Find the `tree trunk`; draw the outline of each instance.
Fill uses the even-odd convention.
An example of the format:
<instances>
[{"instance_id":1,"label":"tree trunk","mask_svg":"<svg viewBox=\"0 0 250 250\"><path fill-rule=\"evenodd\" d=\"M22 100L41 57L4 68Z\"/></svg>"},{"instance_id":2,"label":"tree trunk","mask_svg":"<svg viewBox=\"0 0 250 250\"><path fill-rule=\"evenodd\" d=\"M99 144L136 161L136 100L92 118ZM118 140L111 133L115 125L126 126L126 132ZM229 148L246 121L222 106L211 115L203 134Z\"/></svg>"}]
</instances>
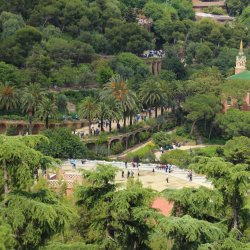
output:
<instances>
[{"instance_id":1,"label":"tree trunk","mask_svg":"<svg viewBox=\"0 0 250 250\"><path fill-rule=\"evenodd\" d=\"M195 127L196 121L197 120L195 120L192 125L190 135L192 135Z\"/></svg>"},{"instance_id":2,"label":"tree trunk","mask_svg":"<svg viewBox=\"0 0 250 250\"><path fill-rule=\"evenodd\" d=\"M125 129L126 125L126 113L124 111L123 118L123 126Z\"/></svg>"},{"instance_id":3,"label":"tree trunk","mask_svg":"<svg viewBox=\"0 0 250 250\"><path fill-rule=\"evenodd\" d=\"M5 198L9 192L8 185L8 174L7 169L6 162L7 161L3 160L3 164L4 174L4 190Z\"/></svg>"},{"instance_id":4,"label":"tree trunk","mask_svg":"<svg viewBox=\"0 0 250 250\"><path fill-rule=\"evenodd\" d=\"M161 115L163 115L164 111L164 107L161 107Z\"/></svg>"},{"instance_id":5,"label":"tree trunk","mask_svg":"<svg viewBox=\"0 0 250 250\"><path fill-rule=\"evenodd\" d=\"M89 137L91 134L91 121L90 117L88 121L89 125Z\"/></svg>"},{"instance_id":6,"label":"tree trunk","mask_svg":"<svg viewBox=\"0 0 250 250\"><path fill-rule=\"evenodd\" d=\"M102 120L104 120L102 115L101 120L101 129L102 133L104 130L103 125L104 121Z\"/></svg>"},{"instance_id":7,"label":"tree trunk","mask_svg":"<svg viewBox=\"0 0 250 250\"><path fill-rule=\"evenodd\" d=\"M209 134L209 140L210 140L213 128L213 124L211 123Z\"/></svg>"},{"instance_id":8,"label":"tree trunk","mask_svg":"<svg viewBox=\"0 0 250 250\"><path fill-rule=\"evenodd\" d=\"M233 227L234 229L238 229L239 225L239 213L238 198L240 196L238 192L237 191L234 193L233 202L233 208L234 212L233 210L234 218L234 223ZM239 186L237 184L237 179L235 185L235 186Z\"/></svg>"},{"instance_id":9,"label":"tree trunk","mask_svg":"<svg viewBox=\"0 0 250 250\"><path fill-rule=\"evenodd\" d=\"M49 127L49 118L50 117L46 116L45 123L46 129L50 128Z\"/></svg>"},{"instance_id":10,"label":"tree trunk","mask_svg":"<svg viewBox=\"0 0 250 250\"><path fill-rule=\"evenodd\" d=\"M31 135L32 134L32 130L33 124L32 125L33 119L33 118L32 114L29 114L29 134Z\"/></svg>"},{"instance_id":11,"label":"tree trunk","mask_svg":"<svg viewBox=\"0 0 250 250\"><path fill-rule=\"evenodd\" d=\"M133 117L134 116L130 115L130 125L131 127L133 123L132 122Z\"/></svg>"},{"instance_id":12,"label":"tree trunk","mask_svg":"<svg viewBox=\"0 0 250 250\"><path fill-rule=\"evenodd\" d=\"M157 115L158 111L157 108L159 107L155 106L155 118L157 118L157 116L158 114Z\"/></svg>"},{"instance_id":13,"label":"tree trunk","mask_svg":"<svg viewBox=\"0 0 250 250\"><path fill-rule=\"evenodd\" d=\"M112 120L113 119L109 120L109 131L111 134L112 128Z\"/></svg>"},{"instance_id":14,"label":"tree trunk","mask_svg":"<svg viewBox=\"0 0 250 250\"><path fill-rule=\"evenodd\" d=\"M149 118L151 118L151 108L149 111Z\"/></svg>"}]
</instances>

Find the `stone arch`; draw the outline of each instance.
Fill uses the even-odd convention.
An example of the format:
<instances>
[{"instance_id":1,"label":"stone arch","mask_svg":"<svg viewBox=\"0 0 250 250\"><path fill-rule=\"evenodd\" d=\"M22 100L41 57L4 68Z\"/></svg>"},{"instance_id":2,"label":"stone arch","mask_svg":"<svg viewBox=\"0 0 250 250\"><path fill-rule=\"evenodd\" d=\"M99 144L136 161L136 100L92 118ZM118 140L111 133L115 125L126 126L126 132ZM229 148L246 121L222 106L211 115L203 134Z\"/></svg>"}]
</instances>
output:
<instances>
[{"instance_id":1,"label":"stone arch","mask_svg":"<svg viewBox=\"0 0 250 250\"><path fill-rule=\"evenodd\" d=\"M126 136L122 138L121 141L125 148L126 150L128 147L128 137Z\"/></svg>"},{"instance_id":2,"label":"stone arch","mask_svg":"<svg viewBox=\"0 0 250 250\"><path fill-rule=\"evenodd\" d=\"M110 147L112 147L112 145L116 143L122 141L120 139L116 138L114 140L113 138L110 142Z\"/></svg>"},{"instance_id":3,"label":"stone arch","mask_svg":"<svg viewBox=\"0 0 250 250\"><path fill-rule=\"evenodd\" d=\"M134 135L134 139L136 144L140 143L140 134L142 131L138 132L137 131Z\"/></svg>"},{"instance_id":4,"label":"stone arch","mask_svg":"<svg viewBox=\"0 0 250 250\"><path fill-rule=\"evenodd\" d=\"M39 124L34 124L32 129L32 133L34 134L38 134L39 133L41 129L41 125Z\"/></svg>"},{"instance_id":5,"label":"stone arch","mask_svg":"<svg viewBox=\"0 0 250 250\"><path fill-rule=\"evenodd\" d=\"M134 134L130 134L128 137L128 147L130 147L134 145L135 144L134 141Z\"/></svg>"},{"instance_id":6,"label":"stone arch","mask_svg":"<svg viewBox=\"0 0 250 250\"><path fill-rule=\"evenodd\" d=\"M26 126L23 124L17 124L16 129L18 135L21 134L19 135L23 135L25 131Z\"/></svg>"},{"instance_id":7,"label":"stone arch","mask_svg":"<svg viewBox=\"0 0 250 250\"><path fill-rule=\"evenodd\" d=\"M96 144L93 142L87 142L86 145L89 150L95 150L96 148Z\"/></svg>"},{"instance_id":8,"label":"stone arch","mask_svg":"<svg viewBox=\"0 0 250 250\"><path fill-rule=\"evenodd\" d=\"M7 127L5 123L0 123L0 134L2 134L6 133Z\"/></svg>"},{"instance_id":9,"label":"stone arch","mask_svg":"<svg viewBox=\"0 0 250 250\"><path fill-rule=\"evenodd\" d=\"M51 123L50 125L49 123L49 129L53 129L56 128L56 124L55 123Z\"/></svg>"}]
</instances>

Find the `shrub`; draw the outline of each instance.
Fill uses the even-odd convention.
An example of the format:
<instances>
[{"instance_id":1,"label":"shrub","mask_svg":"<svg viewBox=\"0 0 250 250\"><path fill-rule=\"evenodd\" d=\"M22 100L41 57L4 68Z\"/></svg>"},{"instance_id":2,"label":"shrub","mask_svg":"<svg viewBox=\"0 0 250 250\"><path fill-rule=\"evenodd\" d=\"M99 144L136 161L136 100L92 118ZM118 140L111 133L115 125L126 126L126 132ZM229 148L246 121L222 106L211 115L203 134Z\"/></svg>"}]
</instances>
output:
<instances>
[{"instance_id":1,"label":"shrub","mask_svg":"<svg viewBox=\"0 0 250 250\"><path fill-rule=\"evenodd\" d=\"M174 150L167 152L163 154L162 154L160 159L161 163L167 163L178 166L179 167L183 168L187 168L188 166L191 162L191 157L187 150Z\"/></svg>"},{"instance_id":2,"label":"shrub","mask_svg":"<svg viewBox=\"0 0 250 250\"><path fill-rule=\"evenodd\" d=\"M153 136L153 140L156 145L159 146L159 147L168 145L172 143L171 135L165 132L161 131L159 132L154 134Z\"/></svg>"},{"instance_id":3,"label":"shrub","mask_svg":"<svg viewBox=\"0 0 250 250\"><path fill-rule=\"evenodd\" d=\"M135 151L127 154L126 156L126 160L129 161L131 161L139 158L139 161L146 162L154 162L155 160L155 153L154 155L155 145L152 143L148 143L146 146Z\"/></svg>"},{"instance_id":4,"label":"shrub","mask_svg":"<svg viewBox=\"0 0 250 250\"><path fill-rule=\"evenodd\" d=\"M67 97L63 94L59 94L56 99L56 104L58 108L58 109L59 112L63 112L67 111L67 101L68 101Z\"/></svg>"},{"instance_id":5,"label":"shrub","mask_svg":"<svg viewBox=\"0 0 250 250\"><path fill-rule=\"evenodd\" d=\"M111 149L112 154L117 154L121 153L124 149L124 145L120 142L116 142L112 144Z\"/></svg>"},{"instance_id":6,"label":"shrub","mask_svg":"<svg viewBox=\"0 0 250 250\"><path fill-rule=\"evenodd\" d=\"M108 154L108 149L106 145L96 145L96 154L99 156L107 156Z\"/></svg>"},{"instance_id":7,"label":"shrub","mask_svg":"<svg viewBox=\"0 0 250 250\"><path fill-rule=\"evenodd\" d=\"M223 149L221 147L217 146L207 146L209 147L201 148L200 148L193 150L194 155L210 157L216 157L222 154L223 154Z\"/></svg>"},{"instance_id":8,"label":"shrub","mask_svg":"<svg viewBox=\"0 0 250 250\"><path fill-rule=\"evenodd\" d=\"M18 135L17 127L15 125L11 125L7 128L6 135L10 136L14 136Z\"/></svg>"},{"instance_id":9,"label":"shrub","mask_svg":"<svg viewBox=\"0 0 250 250\"><path fill-rule=\"evenodd\" d=\"M67 128L58 128L54 129L50 129L43 131L43 133L49 140L49 144L46 142L42 142L38 145L37 149L39 150L46 155L49 155L56 158L68 159L71 158L84 158L88 155L88 150L86 146L82 143L79 137L79 136L72 134L71 130Z\"/></svg>"},{"instance_id":10,"label":"shrub","mask_svg":"<svg viewBox=\"0 0 250 250\"><path fill-rule=\"evenodd\" d=\"M139 134L139 138L141 142L147 140L150 136L150 132L142 132Z\"/></svg>"}]
</instances>

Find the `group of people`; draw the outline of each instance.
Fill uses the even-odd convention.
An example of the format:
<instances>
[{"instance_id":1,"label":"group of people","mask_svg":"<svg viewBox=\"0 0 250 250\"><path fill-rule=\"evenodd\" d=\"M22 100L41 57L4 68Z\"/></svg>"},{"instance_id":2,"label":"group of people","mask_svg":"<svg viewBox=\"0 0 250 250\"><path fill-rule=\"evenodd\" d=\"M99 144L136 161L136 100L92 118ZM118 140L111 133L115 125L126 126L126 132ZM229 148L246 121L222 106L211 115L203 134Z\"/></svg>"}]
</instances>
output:
<instances>
[{"instance_id":1,"label":"group of people","mask_svg":"<svg viewBox=\"0 0 250 250\"><path fill-rule=\"evenodd\" d=\"M128 170L127 173L127 178L131 178L129 177L134 178L134 171L132 170ZM125 172L123 169L122 171L122 178L125 178L124 174L125 176ZM139 167L138 170L138 174L136 175L140 176Z\"/></svg>"},{"instance_id":2,"label":"group of people","mask_svg":"<svg viewBox=\"0 0 250 250\"><path fill-rule=\"evenodd\" d=\"M173 172L174 168L174 165L168 164L161 164L163 165L158 165L154 168L161 170L166 170L164 171L169 173Z\"/></svg>"},{"instance_id":3,"label":"group of people","mask_svg":"<svg viewBox=\"0 0 250 250\"><path fill-rule=\"evenodd\" d=\"M177 147L181 147L181 143L175 143L177 144L172 143L174 144L169 144L164 147L161 146L160 149L161 153L164 153L165 150L173 150L177 148Z\"/></svg>"},{"instance_id":4,"label":"group of people","mask_svg":"<svg viewBox=\"0 0 250 250\"><path fill-rule=\"evenodd\" d=\"M165 56L165 54L163 50L151 50L146 52L141 56L144 58L154 57L161 58Z\"/></svg>"}]
</instances>

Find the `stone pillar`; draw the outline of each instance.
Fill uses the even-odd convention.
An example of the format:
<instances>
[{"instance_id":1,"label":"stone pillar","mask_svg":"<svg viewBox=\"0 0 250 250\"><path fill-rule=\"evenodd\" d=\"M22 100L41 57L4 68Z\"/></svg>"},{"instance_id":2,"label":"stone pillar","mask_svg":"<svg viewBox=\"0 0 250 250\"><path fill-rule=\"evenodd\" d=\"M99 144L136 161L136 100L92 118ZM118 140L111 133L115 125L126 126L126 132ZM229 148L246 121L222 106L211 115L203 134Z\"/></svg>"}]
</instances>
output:
<instances>
[{"instance_id":1,"label":"stone pillar","mask_svg":"<svg viewBox=\"0 0 250 250\"><path fill-rule=\"evenodd\" d=\"M160 74L161 73L162 61L158 61L158 74Z\"/></svg>"},{"instance_id":2,"label":"stone pillar","mask_svg":"<svg viewBox=\"0 0 250 250\"><path fill-rule=\"evenodd\" d=\"M158 75L158 65L157 61L154 61L153 64L153 73L154 75Z\"/></svg>"},{"instance_id":3,"label":"stone pillar","mask_svg":"<svg viewBox=\"0 0 250 250\"><path fill-rule=\"evenodd\" d=\"M108 141L108 157L110 155L111 141Z\"/></svg>"}]
</instances>

